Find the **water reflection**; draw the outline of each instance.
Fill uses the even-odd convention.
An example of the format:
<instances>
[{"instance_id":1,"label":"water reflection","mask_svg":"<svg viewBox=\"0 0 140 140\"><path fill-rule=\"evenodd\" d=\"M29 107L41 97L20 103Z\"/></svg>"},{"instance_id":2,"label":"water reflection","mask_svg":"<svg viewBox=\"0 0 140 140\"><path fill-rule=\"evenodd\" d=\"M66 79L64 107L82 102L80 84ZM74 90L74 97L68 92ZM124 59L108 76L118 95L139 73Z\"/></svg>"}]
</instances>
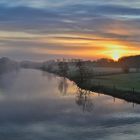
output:
<instances>
[{"instance_id":1,"label":"water reflection","mask_svg":"<svg viewBox=\"0 0 140 140\"><path fill-rule=\"evenodd\" d=\"M44 77L48 79L48 81L51 81L52 79L52 74L48 74L46 71L42 71L42 77ZM56 76L54 75L53 75L54 77Z\"/></svg>"},{"instance_id":2,"label":"water reflection","mask_svg":"<svg viewBox=\"0 0 140 140\"><path fill-rule=\"evenodd\" d=\"M83 112L91 112L93 109L94 104L93 106L93 100L91 99L91 95L90 91L84 90L78 87L75 85L77 84L73 83L73 86L77 87L76 93L74 94L76 95L75 99L76 97L75 101L77 105L81 108L82 108ZM61 77L61 79L59 79L58 84L58 89L61 95L65 96L67 95L69 86L68 79L64 77Z\"/></svg>"},{"instance_id":3,"label":"water reflection","mask_svg":"<svg viewBox=\"0 0 140 140\"><path fill-rule=\"evenodd\" d=\"M58 89L62 95L66 95L67 94L68 86L67 79L64 77L62 77L59 81L58 85Z\"/></svg>"},{"instance_id":4,"label":"water reflection","mask_svg":"<svg viewBox=\"0 0 140 140\"><path fill-rule=\"evenodd\" d=\"M2 97L0 100L0 140L57 140L80 140L90 140L88 139L97 140L109 140L128 139L139 139L140 135L139 133L140 127L140 109L139 105L135 105L135 108L133 108L131 103L124 102L123 100L115 99L115 104L112 97L100 94L100 96L96 93L92 93L78 88L70 81L64 78L58 77L52 74L44 73L40 71L34 70L24 70L24 69L16 73L11 73L4 75L0 80L0 89L6 89L1 93Z\"/></svg>"},{"instance_id":5,"label":"water reflection","mask_svg":"<svg viewBox=\"0 0 140 140\"><path fill-rule=\"evenodd\" d=\"M93 100L91 98L90 91L83 90L79 88L77 90L76 103L77 105L82 107L83 112L88 111L86 112L91 112L93 109L94 103L93 105Z\"/></svg>"},{"instance_id":6,"label":"water reflection","mask_svg":"<svg viewBox=\"0 0 140 140\"><path fill-rule=\"evenodd\" d=\"M0 75L0 89L2 90L6 90L11 88L9 87L12 87L14 83L13 81L15 81L19 72L19 70L15 71L9 72L1 74Z\"/></svg>"}]
</instances>

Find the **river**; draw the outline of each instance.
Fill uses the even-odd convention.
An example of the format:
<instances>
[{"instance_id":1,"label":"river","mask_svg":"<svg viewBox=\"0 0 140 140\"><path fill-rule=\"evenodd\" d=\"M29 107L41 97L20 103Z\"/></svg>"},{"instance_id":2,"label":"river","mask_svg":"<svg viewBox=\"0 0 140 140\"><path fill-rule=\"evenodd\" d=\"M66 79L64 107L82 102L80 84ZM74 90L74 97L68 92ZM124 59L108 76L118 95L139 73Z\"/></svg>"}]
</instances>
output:
<instances>
[{"instance_id":1,"label":"river","mask_svg":"<svg viewBox=\"0 0 140 140\"><path fill-rule=\"evenodd\" d=\"M77 87L73 82L61 77L58 77L52 74L51 74L37 70L21 69L20 71L12 72L0 75L0 140L119 140L140 140L140 106L136 104L126 102L126 101L114 98L110 96L100 94L82 90Z\"/></svg>"}]
</instances>

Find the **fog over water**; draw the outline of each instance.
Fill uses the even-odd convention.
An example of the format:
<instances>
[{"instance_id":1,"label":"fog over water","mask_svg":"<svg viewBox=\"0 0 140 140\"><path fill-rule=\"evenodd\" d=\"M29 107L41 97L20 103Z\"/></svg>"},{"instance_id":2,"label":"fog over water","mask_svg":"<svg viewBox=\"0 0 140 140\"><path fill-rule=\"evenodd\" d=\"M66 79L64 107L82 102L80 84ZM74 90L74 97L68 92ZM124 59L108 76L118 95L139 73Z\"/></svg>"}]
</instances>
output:
<instances>
[{"instance_id":1,"label":"fog over water","mask_svg":"<svg viewBox=\"0 0 140 140\"><path fill-rule=\"evenodd\" d=\"M57 139L80 140L78 139L87 140L91 139L100 140L102 139L107 140L116 140L121 139L125 140L132 139L138 140L140 136L139 132L140 126L140 110L139 105L133 105L132 103L128 103L122 100L116 99L112 97L95 93L91 93L83 94L84 91L78 89L74 83L64 78L61 78L51 74L44 72L36 70L28 70L22 69L19 71L13 72L1 75L0 76L0 139L11 140L53 140Z\"/></svg>"}]
</instances>

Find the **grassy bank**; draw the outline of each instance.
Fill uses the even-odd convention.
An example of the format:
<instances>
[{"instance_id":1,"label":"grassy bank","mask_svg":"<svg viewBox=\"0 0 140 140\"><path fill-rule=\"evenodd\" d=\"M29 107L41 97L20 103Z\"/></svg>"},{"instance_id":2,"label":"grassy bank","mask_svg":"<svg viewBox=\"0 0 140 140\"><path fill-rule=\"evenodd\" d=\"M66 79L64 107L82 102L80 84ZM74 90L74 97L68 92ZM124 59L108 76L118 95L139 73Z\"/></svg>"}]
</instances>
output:
<instances>
[{"instance_id":1,"label":"grassy bank","mask_svg":"<svg viewBox=\"0 0 140 140\"><path fill-rule=\"evenodd\" d=\"M43 70L56 74L60 76L66 77L71 80L75 82L77 85L79 87L83 89L105 94L122 99L124 99L127 101L138 103L140 103L140 73L136 73L136 71L132 69L129 73L125 73L121 68L99 67L92 66L85 64L81 63L83 62L78 62L74 64L70 64L65 62L59 62L61 63L56 63L48 65L44 65L44 67L42 67L42 71Z\"/></svg>"},{"instance_id":2,"label":"grassy bank","mask_svg":"<svg viewBox=\"0 0 140 140\"><path fill-rule=\"evenodd\" d=\"M82 82L80 82L77 78L71 77L68 76L69 79L74 81L77 85L79 87L83 89L91 91L100 93L102 94L111 95L111 96L126 100L126 101L140 104L140 82L139 84L140 78L140 73L132 73L128 74L122 74L106 76L97 77L94 79L86 79Z\"/></svg>"},{"instance_id":3,"label":"grassy bank","mask_svg":"<svg viewBox=\"0 0 140 140\"><path fill-rule=\"evenodd\" d=\"M103 76L97 76L93 78L83 79L85 80L81 82L79 78L76 75L74 76L70 74L69 76L69 73L66 77L71 80L75 82L77 85L79 87L83 89L91 91L100 93L102 94L111 95L111 96L126 100L126 101L131 102L137 103L140 104L140 73L129 73L127 74L119 74ZM60 76L64 76L58 72L60 71L55 72L53 71L52 73L56 74ZM48 71L50 72L52 71Z\"/></svg>"},{"instance_id":4,"label":"grassy bank","mask_svg":"<svg viewBox=\"0 0 140 140\"><path fill-rule=\"evenodd\" d=\"M130 91L134 90L134 92L140 92L140 73L130 73L126 74L118 74L114 75L102 76L95 77L94 79L91 79L91 83L96 83L103 86L110 88L114 88L125 91Z\"/></svg>"}]
</instances>

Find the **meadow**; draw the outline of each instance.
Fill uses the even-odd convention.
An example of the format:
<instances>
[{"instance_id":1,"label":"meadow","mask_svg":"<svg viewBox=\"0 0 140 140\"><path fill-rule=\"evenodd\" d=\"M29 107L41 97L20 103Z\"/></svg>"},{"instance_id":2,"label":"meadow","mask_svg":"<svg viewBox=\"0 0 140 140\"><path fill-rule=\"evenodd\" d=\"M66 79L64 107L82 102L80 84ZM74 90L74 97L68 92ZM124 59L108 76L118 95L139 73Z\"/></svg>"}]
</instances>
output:
<instances>
[{"instance_id":1,"label":"meadow","mask_svg":"<svg viewBox=\"0 0 140 140\"><path fill-rule=\"evenodd\" d=\"M102 86L104 86L110 88L114 88L120 90L131 91L133 90L137 92L140 92L140 73L128 73L126 74L117 74L113 75L101 76L93 77L95 78L91 79L91 83L95 83L95 85L98 84Z\"/></svg>"}]
</instances>

